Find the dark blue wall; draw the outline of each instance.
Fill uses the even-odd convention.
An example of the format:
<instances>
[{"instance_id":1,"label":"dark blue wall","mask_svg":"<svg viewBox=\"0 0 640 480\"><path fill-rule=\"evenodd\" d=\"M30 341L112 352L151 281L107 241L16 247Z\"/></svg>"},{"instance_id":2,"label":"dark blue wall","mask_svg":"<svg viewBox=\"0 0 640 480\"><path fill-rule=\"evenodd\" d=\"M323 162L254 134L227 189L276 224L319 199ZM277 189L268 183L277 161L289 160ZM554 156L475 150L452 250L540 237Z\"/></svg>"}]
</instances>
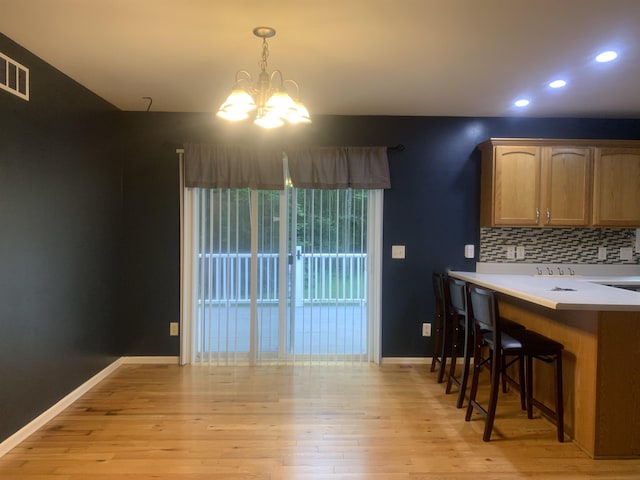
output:
<instances>
[{"instance_id":1,"label":"dark blue wall","mask_svg":"<svg viewBox=\"0 0 640 480\"><path fill-rule=\"evenodd\" d=\"M26 101L0 90L0 441L10 435L115 359L115 325L119 314L120 180L119 158L112 156L110 150L114 108L0 34L0 51L29 68L31 77L31 101Z\"/></svg>"},{"instance_id":2,"label":"dark blue wall","mask_svg":"<svg viewBox=\"0 0 640 480\"><path fill-rule=\"evenodd\" d=\"M185 142L236 142L276 145L308 144L317 145L405 145L405 151L389 153L392 188L385 192L382 328L382 352L385 357L416 357L430 355L431 339L421 337L421 323L432 320L433 307L430 272L447 268L475 269L475 261L463 258L464 244L479 242L479 157L476 145L490 137L599 138L640 139L640 120L539 119L411 117L366 117L320 116L310 125L270 132L258 131L251 125L222 124L211 114L173 113L129 113L122 113L122 133L128 153L125 168L125 231L124 244L125 286L123 290L122 349L129 355L147 354L178 355L178 339L167 337L168 322L179 319L179 198L177 149ZM391 245L406 245L406 260L391 260Z\"/></svg>"}]
</instances>

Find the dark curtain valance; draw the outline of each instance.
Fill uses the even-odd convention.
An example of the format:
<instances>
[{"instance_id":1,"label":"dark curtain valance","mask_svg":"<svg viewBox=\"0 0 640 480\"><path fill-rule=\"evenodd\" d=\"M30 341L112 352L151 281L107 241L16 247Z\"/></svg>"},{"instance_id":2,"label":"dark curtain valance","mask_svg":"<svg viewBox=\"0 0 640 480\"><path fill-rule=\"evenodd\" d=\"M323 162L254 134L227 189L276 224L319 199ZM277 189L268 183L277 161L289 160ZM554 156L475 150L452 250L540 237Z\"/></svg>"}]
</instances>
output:
<instances>
[{"instance_id":1,"label":"dark curtain valance","mask_svg":"<svg viewBox=\"0 0 640 480\"><path fill-rule=\"evenodd\" d=\"M295 187L315 189L343 189L347 188L364 189L381 189L390 188L390 179L386 147L349 147L323 147L287 148L288 166L292 182Z\"/></svg>"},{"instance_id":2,"label":"dark curtain valance","mask_svg":"<svg viewBox=\"0 0 640 480\"><path fill-rule=\"evenodd\" d=\"M295 187L315 189L375 189L390 188L390 179L386 147L350 147L293 147L284 149L292 182ZM185 176L185 186L205 188L250 188L266 190L284 189L283 161L283 150L250 147L200 144L186 144L184 154Z\"/></svg>"},{"instance_id":3,"label":"dark curtain valance","mask_svg":"<svg viewBox=\"0 0 640 480\"><path fill-rule=\"evenodd\" d=\"M264 190L284 190L284 175L282 150L268 149L257 149L253 147L203 144L185 144L184 153L185 187L212 188L250 188Z\"/></svg>"}]
</instances>

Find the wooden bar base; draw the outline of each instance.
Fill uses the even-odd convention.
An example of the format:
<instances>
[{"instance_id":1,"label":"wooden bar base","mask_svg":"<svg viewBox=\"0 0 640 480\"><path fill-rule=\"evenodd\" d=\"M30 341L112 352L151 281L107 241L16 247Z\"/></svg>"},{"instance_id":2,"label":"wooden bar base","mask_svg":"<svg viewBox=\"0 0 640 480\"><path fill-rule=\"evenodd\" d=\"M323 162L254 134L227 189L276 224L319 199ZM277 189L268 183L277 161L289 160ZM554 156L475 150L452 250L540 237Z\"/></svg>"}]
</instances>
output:
<instances>
[{"instance_id":1,"label":"wooden bar base","mask_svg":"<svg viewBox=\"0 0 640 480\"><path fill-rule=\"evenodd\" d=\"M594 458L640 458L640 312L552 310L500 293L500 312L503 317L516 321L531 329L564 344L563 367L563 377L565 420L565 431L584 451ZM536 397L548 405L553 405L552 370L545 365L536 365L534 390Z\"/></svg>"}]
</instances>

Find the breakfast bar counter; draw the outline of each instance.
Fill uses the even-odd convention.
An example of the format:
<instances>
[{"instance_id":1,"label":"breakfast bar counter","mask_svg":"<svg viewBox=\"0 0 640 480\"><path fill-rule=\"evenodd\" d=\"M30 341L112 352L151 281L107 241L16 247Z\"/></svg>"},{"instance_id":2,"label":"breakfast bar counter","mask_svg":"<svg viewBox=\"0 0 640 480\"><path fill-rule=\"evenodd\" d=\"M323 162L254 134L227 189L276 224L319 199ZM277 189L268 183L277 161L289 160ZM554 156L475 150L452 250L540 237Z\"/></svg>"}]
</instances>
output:
<instances>
[{"instance_id":1,"label":"breakfast bar counter","mask_svg":"<svg viewBox=\"0 0 640 480\"><path fill-rule=\"evenodd\" d=\"M640 293L606 286L607 280L599 277L569 277L499 274L451 271L450 276L490 289L498 293L500 315L523 325L563 344L563 380L566 433L586 452L594 458L640 458ZM546 403L552 405L552 370L540 362L536 362L535 395ZM632 282L635 278L623 279L616 283Z\"/></svg>"}]
</instances>

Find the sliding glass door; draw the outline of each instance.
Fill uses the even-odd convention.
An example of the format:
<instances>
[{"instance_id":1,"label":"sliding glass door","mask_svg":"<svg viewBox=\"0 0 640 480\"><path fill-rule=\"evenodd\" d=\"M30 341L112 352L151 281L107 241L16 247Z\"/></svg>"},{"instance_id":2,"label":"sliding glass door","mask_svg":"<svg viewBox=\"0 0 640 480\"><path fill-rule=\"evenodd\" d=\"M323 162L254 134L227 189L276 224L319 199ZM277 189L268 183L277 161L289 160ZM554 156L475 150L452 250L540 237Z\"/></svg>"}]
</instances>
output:
<instances>
[{"instance_id":1,"label":"sliding glass door","mask_svg":"<svg viewBox=\"0 0 640 480\"><path fill-rule=\"evenodd\" d=\"M263 362L349 362L370 360L369 289L368 219L371 214L371 196L382 192L361 190L303 190L289 187L284 191L260 191L245 189L190 189L185 198L189 221L185 221L185 239L191 238L185 261L191 261L190 276L189 313L190 363L235 364Z\"/></svg>"}]
</instances>

